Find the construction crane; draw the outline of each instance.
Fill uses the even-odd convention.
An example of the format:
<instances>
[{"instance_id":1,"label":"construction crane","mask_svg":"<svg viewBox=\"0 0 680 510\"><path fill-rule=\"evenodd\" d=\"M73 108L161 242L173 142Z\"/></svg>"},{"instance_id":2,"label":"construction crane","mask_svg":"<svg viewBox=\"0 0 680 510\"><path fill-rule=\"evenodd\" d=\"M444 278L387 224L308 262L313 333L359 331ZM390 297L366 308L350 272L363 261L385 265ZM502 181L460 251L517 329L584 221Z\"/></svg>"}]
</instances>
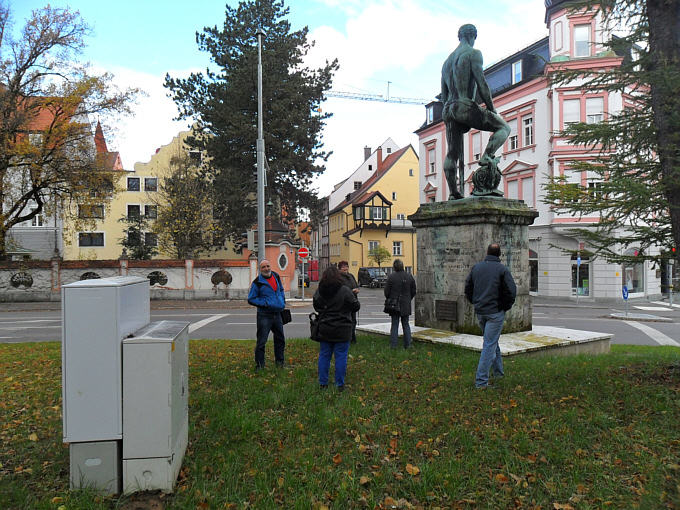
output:
<instances>
[{"instance_id":1,"label":"construction crane","mask_svg":"<svg viewBox=\"0 0 680 510\"><path fill-rule=\"evenodd\" d=\"M325 92L326 97L333 97L351 99L371 101L386 102L407 104L420 105L425 105L433 101L430 99L408 98L402 97L390 96L389 87L390 82L387 82L387 92L386 96L381 95L358 93L338 91L333 90Z\"/></svg>"}]
</instances>

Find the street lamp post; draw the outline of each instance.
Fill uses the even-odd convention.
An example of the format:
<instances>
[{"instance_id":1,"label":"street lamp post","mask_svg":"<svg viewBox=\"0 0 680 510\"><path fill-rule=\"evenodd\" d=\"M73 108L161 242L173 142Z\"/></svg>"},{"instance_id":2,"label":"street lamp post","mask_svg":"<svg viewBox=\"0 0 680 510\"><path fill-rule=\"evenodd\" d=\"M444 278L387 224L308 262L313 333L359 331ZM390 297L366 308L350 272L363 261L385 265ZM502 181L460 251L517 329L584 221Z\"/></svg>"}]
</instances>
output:
<instances>
[{"instance_id":1,"label":"street lamp post","mask_svg":"<svg viewBox=\"0 0 680 510\"><path fill-rule=\"evenodd\" d=\"M262 41L266 34L262 28L259 28L256 33L258 41L258 135L256 151L257 159L257 196L258 218L258 266L265 258L265 173L264 166L265 148L263 136L262 103Z\"/></svg>"}]
</instances>

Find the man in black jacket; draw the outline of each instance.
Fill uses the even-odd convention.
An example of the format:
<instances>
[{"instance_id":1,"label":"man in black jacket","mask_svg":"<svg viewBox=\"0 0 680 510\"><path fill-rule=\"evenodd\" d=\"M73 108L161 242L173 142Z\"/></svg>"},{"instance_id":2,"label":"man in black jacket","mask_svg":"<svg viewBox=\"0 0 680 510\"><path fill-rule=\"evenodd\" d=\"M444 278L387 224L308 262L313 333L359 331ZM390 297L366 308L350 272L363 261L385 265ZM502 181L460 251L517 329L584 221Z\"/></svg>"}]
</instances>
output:
<instances>
[{"instance_id":1,"label":"man in black jacket","mask_svg":"<svg viewBox=\"0 0 680 510\"><path fill-rule=\"evenodd\" d=\"M474 306L476 315L483 333L483 344L475 380L475 384L478 389L489 387L489 373L491 369L495 377L503 377L504 373L499 341L504 322L505 314L513 305L516 297L516 287L509 269L500 263L500 245L493 243L488 246L487 255L483 261L475 264L467 277L465 284L465 296Z\"/></svg>"}]
</instances>

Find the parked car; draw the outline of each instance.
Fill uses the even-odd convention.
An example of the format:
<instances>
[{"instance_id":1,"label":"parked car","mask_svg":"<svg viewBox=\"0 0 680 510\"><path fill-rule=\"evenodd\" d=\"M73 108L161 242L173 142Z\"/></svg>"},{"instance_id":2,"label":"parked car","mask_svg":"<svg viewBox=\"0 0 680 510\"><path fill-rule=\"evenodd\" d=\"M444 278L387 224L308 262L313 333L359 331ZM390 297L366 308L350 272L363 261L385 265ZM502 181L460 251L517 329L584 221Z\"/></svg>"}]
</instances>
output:
<instances>
[{"instance_id":1,"label":"parked car","mask_svg":"<svg viewBox=\"0 0 680 510\"><path fill-rule=\"evenodd\" d=\"M310 284L310 278L308 274L304 274L304 280L302 274L299 274L298 281L298 287L302 287L304 281L304 288L308 288Z\"/></svg>"},{"instance_id":2,"label":"parked car","mask_svg":"<svg viewBox=\"0 0 680 510\"><path fill-rule=\"evenodd\" d=\"M371 288L384 287L386 283L387 275L383 269L372 267L361 267L358 272L357 280L360 287L365 285Z\"/></svg>"}]
</instances>

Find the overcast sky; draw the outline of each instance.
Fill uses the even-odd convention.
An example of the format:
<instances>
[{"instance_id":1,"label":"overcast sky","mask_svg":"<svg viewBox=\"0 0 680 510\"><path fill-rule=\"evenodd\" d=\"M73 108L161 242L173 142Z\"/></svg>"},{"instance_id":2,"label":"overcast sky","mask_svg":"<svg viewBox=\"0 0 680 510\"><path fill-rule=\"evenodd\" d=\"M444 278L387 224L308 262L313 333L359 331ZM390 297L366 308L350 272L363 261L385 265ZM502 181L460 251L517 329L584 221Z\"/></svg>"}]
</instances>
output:
<instances>
[{"instance_id":1,"label":"overcast sky","mask_svg":"<svg viewBox=\"0 0 680 510\"><path fill-rule=\"evenodd\" d=\"M439 91L441 65L458 43L457 30L463 23L474 23L478 29L477 47L483 52L485 67L547 35L543 0L489 0L474 3L432 0L291 0L285 3L290 9L289 19L294 31L307 25L316 44L308 62L309 67L320 67L326 60L339 59L340 69L333 82L333 90L386 96L389 87L390 96L432 100ZM120 151L125 169L133 169L135 162L147 162L159 147L168 144L177 133L188 128L189 122L172 120L178 111L162 86L166 72L175 77L187 77L190 72L202 70L209 64L209 54L198 52L194 34L207 26L221 26L225 18L225 4L237 6L236 1L202 0L191 2L175 0L118 0L112 3L93 0L49 0L53 7L69 7L80 12L82 17L94 30L83 57L97 68L113 73L120 86L142 88L147 94L135 108L135 114L105 133L110 151ZM325 173L316 183L321 194L329 194L333 185L347 178L363 162L363 147L374 149L390 136L401 147L411 144L417 149L417 137L412 133L421 126L425 118L424 106L330 98L322 104L322 109L333 114L323 134L324 150L333 151ZM6 0L10 3L16 28L21 28L32 10L46 6L48 0Z\"/></svg>"}]
</instances>

